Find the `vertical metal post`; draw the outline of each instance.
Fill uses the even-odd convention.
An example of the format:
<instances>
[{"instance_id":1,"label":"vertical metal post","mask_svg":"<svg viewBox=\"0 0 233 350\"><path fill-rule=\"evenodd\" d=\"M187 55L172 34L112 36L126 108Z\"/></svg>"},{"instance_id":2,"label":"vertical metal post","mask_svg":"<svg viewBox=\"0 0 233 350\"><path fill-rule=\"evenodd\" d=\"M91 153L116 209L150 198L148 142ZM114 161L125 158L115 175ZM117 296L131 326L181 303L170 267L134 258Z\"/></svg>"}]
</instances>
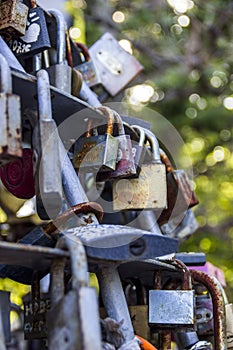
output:
<instances>
[{"instance_id":1,"label":"vertical metal post","mask_svg":"<svg viewBox=\"0 0 233 350\"><path fill-rule=\"evenodd\" d=\"M124 336L126 343L131 341L135 338L134 335L134 331L129 313L127 304L120 279L117 269L117 265L110 264L112 265L101 267L97 275L100 286L101 294L106 311L109 317L115 320L120 323L122 322L120 328ZM139 345L137 349L140 349Z\"/></svg>"}]
</instances>

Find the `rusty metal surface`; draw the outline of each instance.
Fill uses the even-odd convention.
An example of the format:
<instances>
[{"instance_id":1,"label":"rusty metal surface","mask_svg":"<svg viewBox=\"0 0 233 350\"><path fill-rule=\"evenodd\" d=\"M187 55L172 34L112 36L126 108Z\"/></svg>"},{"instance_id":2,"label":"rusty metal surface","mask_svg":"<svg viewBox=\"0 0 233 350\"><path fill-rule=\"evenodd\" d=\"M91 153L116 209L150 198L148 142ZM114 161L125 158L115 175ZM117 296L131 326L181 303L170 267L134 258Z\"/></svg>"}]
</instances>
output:
<instances>
[{"instance_id":1,"label":"rusty metal surface","mask_svg":"<svg viewBox=\"0 0 233 350\"><path fill-rule=\"evenodd\" d=\"M1 3L0 8L0 15L1 19L0 24L0 31L4 33L13 34L23 35L25 34L27 19L28 11L28 7L24 4L17 0L10 0L12 1L8 1Z\"/></svg>"},{"instance_id":2,"label":"rusty metal surface","mask_svg":"<svg viewBox=\"0 0 233 350\"><path fill-rule=\"evenodd\" d=\"M212 276L208 275L201 271L192 270L191 275L194 281L202 284L206 287L210 294L212 299L214 316L214 326L215 350L226 350L227 348L226 322L225 317L225 306L224 297L222 293L222 289L220 284L216 278Z\"/></svg>"},{"instance_id":3,"label":"rusty metal surface","mask_svg":"<svg viewBox=\"0 0 233 350\"><path fill-rule=\"evenodd\" d=\"M33 269L40 270L46 269L50 266L52 259L56 258L67 257L70 255L61 249L53 248L47 248L39 246L33 246L26 244L0 242L0 264L14 265L23 266Z\"/></svg>"}]
</instances>

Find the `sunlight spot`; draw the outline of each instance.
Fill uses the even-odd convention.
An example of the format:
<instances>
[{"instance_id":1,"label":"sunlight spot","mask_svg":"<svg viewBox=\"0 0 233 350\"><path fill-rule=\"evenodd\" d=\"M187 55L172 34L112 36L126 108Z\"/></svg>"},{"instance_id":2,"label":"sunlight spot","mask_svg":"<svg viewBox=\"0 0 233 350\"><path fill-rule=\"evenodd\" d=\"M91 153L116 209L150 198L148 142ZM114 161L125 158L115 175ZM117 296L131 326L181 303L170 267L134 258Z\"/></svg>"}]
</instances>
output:
<instances>
[{"instance_id":1,"label":"sunlight spot","mask_svg":"<svg viewBox=\"0 0 233 350\"><path fill-rule=\"evenodd\" d=\"M222 86L223 84L222 80L221 78L217 76L213 76L210 80L210 84L215 88L218 88Z\"/></svg>"},{"instance_id":2,"label":"sunlight spot","mask_svg":"<svg viewBox=\"0 0 233 350\"><path fill-rule=\"evenodd\" d=\"M70 37L75 40L80 38L81 34L81 30L77 27L71 27L69 30Z\"/></svg>"},{"instance_id":3,"label":"sunlight spot","mask_svg":"<svg viewBox=\"0 0 233 350\"><path fill-rule=\"evenodd\" d=\"M192 151L196 153L201 151L204 147L205 146L205 142L203 138L194 138L191 143L191 145Z\"/></svg>"},{"instance_id":4,"label":"sunlight spot","mask_svg":"<svg viewBox=\"0 0 233 350\"><path fill-rule=\"evenodd\" d=\"M226 129L224 129L220 131L220 138L224 141L229 141L231 138L231 134L230 130Z\"/></svg>"},{"instance_id":5,"label":"sunlight spot","mask_svg":"<svg viewBox=\"0 0 233 350\"><path fill-rule=\"evenodd\" d=\"M187 117L191 119L195 119L197 116L197 110L194 108L190 107L186 109L185 113Z\"/></svg>"},{"instance_id":6,"label":"sunlight spot","mask_svg":"<svg viewBox=\"0 0 233 350\"><path fill-rule=\"evenodd\" d=\"M184 27L188 27L190 23L190 18L186 15L182 15L178 17L178 22L180 26Z\"/></svg>"},{"instance_id":7,"label":"sunlight spot","mask_svg":"<svg viewBox=\"0 0 233 350\"><path fill-rule=\"evenodd\" d=\"M112 15L112 18L114 22L119 23L123 23L125 20L125 16L123 12L119 11L115 11Z\"/></svg>"},{"instance_id":8,"label":"sunlight spot","mask_svg":"<svg viewBox=\"0 0 233 350\"><path fill-rule=\"evenodd\" d=\"M196 102L200 99L200 95L196 93L194 93L190 95L189 98L190 103L198 103Z\"/></svg>"},{"instance_id":9,"label":"sunlight spot","mask_svg":"<svg viewBox=\"0 0 233 350\"><path fill-rule=\"evenodd\" d=\"M203 238L200 242L200 247L203 251L207 252L209 251L211 247L211 243L210 239L206 238Z\"/></svg>"},{"instance_id":10,"label":"sunlight spot","mask_svg":"<svg viewBox=\"0 0 233 350\"><path fill-rule=\"evenodd\" d=\"M132 45L130 41L125 39L123 39L119 41L119 43L124 50L131 54L133 54Z\"/></svg>"},{"instance_id":11,"label":"sunlight spot","mask_svg":"<svg viewBox=\"0 0 233 350\"><path fill-rule=\"evenodd\" d=\"M224 148L220 146L216 146L214 149L213 156L216 162L220 162L224 160L225 156Z\"/></svg>"},{"instance_id":12,"label":"sunlight spot","mask_svg":"<svg viewBox=\"0 0 233 350\"><path fill-rule=\"evenodd\" d=\"M177 34L177 35L181 34L183 30L181 26L177 24L173 24L175 25L172 25L170 29L173 34Z\"/></svg>"},{"instance_id":13,"label":"sunlight spot","mask_svg":"<svg viewBox=\"0 0 233 350\"><path fill-rule=\"evenodd\" d=\"M232 96L228 96L230 97L226 97L223 101L223 104L226 109L231 110L233 109L233 98Z\"/></svg>"}]
</instances>

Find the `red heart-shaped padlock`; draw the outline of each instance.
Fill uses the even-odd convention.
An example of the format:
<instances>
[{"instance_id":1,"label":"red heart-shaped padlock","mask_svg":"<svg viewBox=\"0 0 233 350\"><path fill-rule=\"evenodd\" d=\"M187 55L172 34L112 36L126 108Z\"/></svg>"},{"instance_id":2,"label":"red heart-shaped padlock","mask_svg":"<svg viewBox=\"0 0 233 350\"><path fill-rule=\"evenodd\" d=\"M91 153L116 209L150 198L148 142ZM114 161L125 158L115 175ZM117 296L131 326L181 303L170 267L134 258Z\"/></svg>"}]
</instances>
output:
<instances>
[{"instance_id":1,"label":"red heart-shaped padlock","mask_svg":"<svg viewBox=\"0 0 233 350\"><path fill-rule=\"evenodd\" d=\"M22 158L16 160L5 165L0 168L0 177L4 186L5 186L8 191L18 198L23 199L28 199L32 198L35 194L35 189L33 173L33 150L24 148Z\"/></svg>"}]
</instances>

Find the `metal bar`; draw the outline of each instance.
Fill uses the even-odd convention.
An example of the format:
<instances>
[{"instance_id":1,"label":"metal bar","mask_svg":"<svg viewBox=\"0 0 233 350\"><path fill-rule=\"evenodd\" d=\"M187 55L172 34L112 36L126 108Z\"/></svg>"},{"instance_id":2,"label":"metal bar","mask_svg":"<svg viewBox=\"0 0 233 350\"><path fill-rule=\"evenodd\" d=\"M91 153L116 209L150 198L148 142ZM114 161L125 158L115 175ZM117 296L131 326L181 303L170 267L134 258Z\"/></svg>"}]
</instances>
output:
<instances>
[{"instance_id":1,"label":"metal bar","mask_svg":"<svg viewBox=\"0 0 233 350\"><path fill-rule=\"evenodd\" d=\"M227 336L226 332L225 309L225 301L224 296L222 293L222 289L218 280L213 276L211 276L201 271L191 270L191 275L194 281L198 282L202 284L206 287L209 292L211 296L213 305L214 321L214 330L215 346L215 350L227 350Z\"/></svg>"},{"instance_id":2,"label":"metal bar","mask_svg":"<svg viewBox=\"0 0 233 350\"><path fill-rule=\"evenodd\" d=\"M101 294L106 311L109 317L122 324L121 325L120 328L124 336L126 344L134 339L134 332L127 304L117 269L117 265L112 265L110 266L104 266L100 268L97 274L98 279L100 286Z\"/></svg>"}]
</instances>

